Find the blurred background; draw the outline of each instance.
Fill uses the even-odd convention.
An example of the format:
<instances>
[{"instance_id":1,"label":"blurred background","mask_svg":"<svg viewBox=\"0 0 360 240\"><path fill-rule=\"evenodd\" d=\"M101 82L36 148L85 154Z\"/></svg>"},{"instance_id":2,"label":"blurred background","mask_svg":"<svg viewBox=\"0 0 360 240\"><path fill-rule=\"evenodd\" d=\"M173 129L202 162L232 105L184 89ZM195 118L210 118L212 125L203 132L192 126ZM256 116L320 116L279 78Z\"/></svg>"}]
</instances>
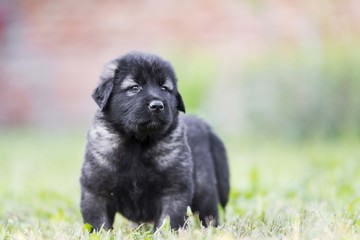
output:
<instances>
[{"instance_id":1,"label":"blurred background","mask_svg":"<svg viewBox=\"0 0 360 240\"><path fill-rule=\"evenodd\" d=\"M356 0L341 0L335 1L235 0L219 1L211 0L189 1L129 1L105 0L100 3L96 0L75 2L68 0L57 1L35 0L2 0L0 4L0 102L0 124L2 128L14 127L67 128L72 127L86 129L96 107L90 96L95 86L104 63L131 50L139 50L158 54L172 62L178 75L180 88L189 112L199 114L213 122L220 131L236 136L247 134L288 137L298 139L317 136L334 137L345 134L360 134L360 41L360 2Z\"/></svg>"},{"instance_id":2,"label":"blurred background","mask_svg":"<svg viewBox=\"0 0 360 240\"><path fill-rule=\"evenodd\" d=\"M232 192L228 218L241 216L267 223L267 219L286 223L293 212L297 213L326 206L330 217L335 211L340 216L355 213L359 216L360 160L359 140L360 132L360 0L354 0L200 0L196 1L152 0L92 0L82 1L60 0L0 0L0 225L26 228L40 223L50 232L53 227L49 222L82 223L78 207L80 190L78 181L86 138L86 132L97 106L90 97L98 81L103 65L110 60L133 50L155 53L172 62L177 73L180 88L188 113L197 115L209 122L226 143L230 161Z\"/></svg>"}]
</instances>

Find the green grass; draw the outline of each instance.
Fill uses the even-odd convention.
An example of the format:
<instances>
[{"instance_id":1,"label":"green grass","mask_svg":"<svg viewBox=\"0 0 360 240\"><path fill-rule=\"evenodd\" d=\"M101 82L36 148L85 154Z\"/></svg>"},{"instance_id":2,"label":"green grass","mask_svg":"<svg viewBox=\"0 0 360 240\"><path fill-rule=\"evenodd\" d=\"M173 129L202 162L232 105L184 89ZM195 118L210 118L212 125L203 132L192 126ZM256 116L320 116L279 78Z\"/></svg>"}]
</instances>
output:
<instances>
[{"instance_id":1,"label":"green grass","mask_svg":"<svg viewBox=\"0 0 360 240\"><path fill-rule=\"evenodd\" d=\"M295 144L282 141L227 141L230 161L232 190L229 204L222 216L222 225L218 228L201 228L195 218L189 218L189 228L175 233L170 232L166 223L159 232L152 234L150 225L144 225L137 228L119 215L116 220L115 229L110 232L103 231L89 235L83 226L79 209L79 176L85 140L85 131L68 132L38 131L34 130L20 131L4 131L0 132L0 239L198 239L360 239L360 217L359 213L360 195L360 149L358 140L316 141L309 141Z\"/></svg>"}]
</instances>

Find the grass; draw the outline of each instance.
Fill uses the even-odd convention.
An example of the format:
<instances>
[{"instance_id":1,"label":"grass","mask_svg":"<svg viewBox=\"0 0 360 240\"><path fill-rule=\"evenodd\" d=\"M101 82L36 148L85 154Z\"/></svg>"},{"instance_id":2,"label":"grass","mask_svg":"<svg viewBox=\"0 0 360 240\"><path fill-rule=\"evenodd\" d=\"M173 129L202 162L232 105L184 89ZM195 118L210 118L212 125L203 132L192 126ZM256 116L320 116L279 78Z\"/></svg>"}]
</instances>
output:
<instances>
[{"instance_id":1,"label":"grass","mask_svg":"<svg viewBox=\"0 0 360 240\"><path fill-rule=\"evenodd\" d=\"M78 181L85 141L85 129L72 132L61 132L29 130L2 130L0 137L0 239L217 239L360 239L360 194L360 149L358 140L309 141L298 143L291 143L283 141L242 141L238 139L227 143L230 158L232 191L228 207L222 214L222 225L218 228L201 228L195 218L189 218L189 228L176 233L170 232L166 223L160 231L153 234L149 225L143 225L137 228L119 215L116 220L115 229L109 232L103 231L89 235L82 223L79 207L80 190Z\"/></svg>"}]
</instances>

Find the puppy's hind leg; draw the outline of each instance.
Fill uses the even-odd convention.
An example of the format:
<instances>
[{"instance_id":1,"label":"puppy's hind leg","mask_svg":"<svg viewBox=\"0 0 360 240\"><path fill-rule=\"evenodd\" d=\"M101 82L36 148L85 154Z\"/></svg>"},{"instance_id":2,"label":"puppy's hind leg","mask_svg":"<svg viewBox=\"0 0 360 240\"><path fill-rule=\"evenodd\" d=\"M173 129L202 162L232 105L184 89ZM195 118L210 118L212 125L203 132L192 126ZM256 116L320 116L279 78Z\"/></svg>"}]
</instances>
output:
<instances>
[{"instance_id":1,"label":"puppy's hind leg","mask_svg":"<svg viewBox=\"0 0 360 240\"><path fill-rule=\"evenodd\" d=\"M89 223L97 231L103 228L107 230L112 229L113 224L116 210L115 204L111 202L111 199L96 195L92 193L87 190L83 189L81 196L81 210L83 218L84 223Z\"/></svg>"}]
</instances>

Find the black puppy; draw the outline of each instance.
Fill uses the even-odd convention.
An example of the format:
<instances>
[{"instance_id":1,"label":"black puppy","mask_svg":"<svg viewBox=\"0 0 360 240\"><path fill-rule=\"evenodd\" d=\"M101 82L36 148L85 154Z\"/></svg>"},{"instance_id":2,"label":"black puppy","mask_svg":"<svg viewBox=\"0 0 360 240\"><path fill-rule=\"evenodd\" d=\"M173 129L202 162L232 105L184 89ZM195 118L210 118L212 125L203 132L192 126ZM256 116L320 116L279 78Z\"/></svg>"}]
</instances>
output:
<instances>
[{"instance_id":1,"label":"black puppy","mask_svg":"<svg viewBox=\"0 0 360 240\"><path fill-rule=\"evenodd\" d=\"M198 212L203 225L218 225L218 202L224 207L228 201L229 187L229 175L226 153L222 142L203 121L179 113L179 111L185 112L183 100L177 89L177 80L170 63L154 55L139 53L131 53L106 64L99 85L92 95L99 108L89 131L81 178L81 210L84 222L89 223L96 229L103 227L107 229L112 228L115 213L119 212L133 222L154 222L154 229L160 227L164 219L169 215L171 228L176 229L184 225L187 206L191 206L192 211Z\"/></svg>"}]
</instances>

